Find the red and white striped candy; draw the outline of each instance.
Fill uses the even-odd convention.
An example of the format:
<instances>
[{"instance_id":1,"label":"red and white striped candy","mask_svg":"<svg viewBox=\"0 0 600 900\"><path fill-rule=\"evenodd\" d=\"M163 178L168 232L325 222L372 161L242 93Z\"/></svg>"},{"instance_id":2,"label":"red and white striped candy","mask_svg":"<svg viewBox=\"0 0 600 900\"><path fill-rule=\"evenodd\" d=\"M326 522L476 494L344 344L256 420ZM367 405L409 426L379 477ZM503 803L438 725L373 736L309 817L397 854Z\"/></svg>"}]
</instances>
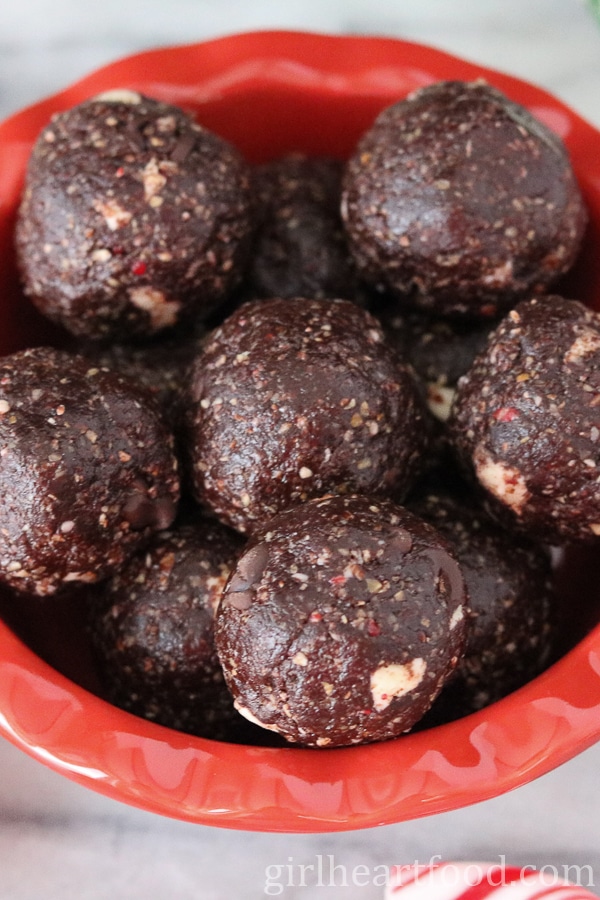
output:
<instances>
[{"instance_id":1,"label":"red and white striped candy","mask_svg":"<svg viewBox=\"0 0 600 900\"><path fill-rule=\"evenodd\" d=\"M596 895L561 878L548 868L544 871L534 871L529 867L521 868L490 863L468 862L441 862L436 864L400 866L393 868L384 900L546 900L597 900Z\"/></svg>"}]
</instances>

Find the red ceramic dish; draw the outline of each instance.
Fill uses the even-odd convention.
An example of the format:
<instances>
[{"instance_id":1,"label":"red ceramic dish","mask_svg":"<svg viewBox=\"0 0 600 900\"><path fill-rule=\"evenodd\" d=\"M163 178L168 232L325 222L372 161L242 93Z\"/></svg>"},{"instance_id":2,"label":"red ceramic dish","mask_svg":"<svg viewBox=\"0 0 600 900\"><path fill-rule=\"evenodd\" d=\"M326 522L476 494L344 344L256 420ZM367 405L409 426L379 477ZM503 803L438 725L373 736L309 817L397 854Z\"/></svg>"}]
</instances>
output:
<instances>
[{"instance_id":1,"label":"red ceramic dish","mask_svg":"<svg viewBox=\"0 0 600 900\"><path fill-rule=\"evenodd\" d=\"M245 747L196 739L144 721L115 708L96 696L77 611L55 602L2 604L4 619L0 621L0 732L30 755L77 782L132 805L188 821L240 829L303 832L348 830L386 824L452 809L494 796L548 772L600 738L600 600L595 553L582 550L570 554L561 571L562 592L574 605L581 641L540 677L502 701L460 721L381 744L331 751ZM475 66L432 49L393 40L274 32L244 34L202 44L147 52L109 65L59 94L18 113L0 126L0 353L52 338L49 327L20 302L12 245L12 228L27 158L34 138L52 114L101 91L123 86L192 108L202 123L237 144L253 162L294 150L345 157L379 110L418 86L442 79L472 79L483 76L556 130L566 142L588 203L592 221L583 255L564 292L600 306L600 133L544 91L510 77Z\"/></svg>"}]
</instances>

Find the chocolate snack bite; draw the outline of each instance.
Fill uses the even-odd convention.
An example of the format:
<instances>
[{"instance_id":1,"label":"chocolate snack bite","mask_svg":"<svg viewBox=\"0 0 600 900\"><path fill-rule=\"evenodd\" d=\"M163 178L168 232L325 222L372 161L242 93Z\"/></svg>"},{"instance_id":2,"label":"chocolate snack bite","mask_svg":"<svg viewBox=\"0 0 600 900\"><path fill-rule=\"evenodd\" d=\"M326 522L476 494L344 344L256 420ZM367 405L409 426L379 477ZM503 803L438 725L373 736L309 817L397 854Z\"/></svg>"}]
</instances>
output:
<instances>
[{"instance_id":1,"label":"chocolate snack bite","mask_svg":"<svg viewBox=\"0 0 600 900\"><path fill-rule=\"evenodd\" d=\"M347 300L274 299L253 301L242 306L208 337L203 350L192 365L182 403L185 418L183 432L197 502L211 509L222 521L247 534L278 511L327 492L405 493L419 468L426 437L423 407L410 372L386 343L378 322L368 313Z\"/></svg>"},{"instance_id":2,"label":"chocolate snack bite","mask_svg":"<svg viewBox=\"0 0 600 900\"><path fill-rule=\"evenodd\" d=\"M431 526L390 501L351 495L316 499L277 515L244 550L224 591L215 626L216 643L226 679L238 710L251 721L284 736L288 741L316 747L335 747L388 739L410 729L426 712L455 666L463 648L465 590L459 566L444 541Z\"/></svg>"},{"instance_id":3,"label":"chocolate snack bite","mask_svg":"<svg viewBox=\"0 0 600 900\"><path fill-rule=\"evenodd\" d=\"M416 376L430 412L441 422L446 422L450 411L458 379L467 372L478 352L483 348L495 322L448 319L439 319L415 311L395 314L383 313L380 318L387 339L410 364Z\"/></svg>"},{"instance_id":4,"label":"chocolate snack bite","mask_svg":"<svg viewBox=\"0 0 600 900\"><path fill-rule=\"evenodd\" d=\"M200 520L186 523L155 536L147 547L132 557L124 568L101 588L92 608L91 632L99 667L109 700L119 707L168 727L209 738L225 739L246 728L247 724L234 709L232 698L225 685L214 643L214 615L223 589L243 544L242 538L214 521Z\"/></svg>"},{"instance_id":5,"label":"chocolate snack bite","mask_svg":"<svg viewBox=\"0 0 600 900\"><path fill-rule=\"evenodd\" d=\"M355 274L340 216L342 163L324 158L309 158L299 154L292 154L255 167L253 177L257 225L248 276L248 291L251 296L262 298L278 297L285 298L303 297L312 298L341 297L352 300L357 290Z\"/></svg>"},{"instance_id":6,"label":"chocolate snack bite","mask_svg":"<svg viewBox=\"0 0 600 900\"><path fill-rule=\"evenodd\" d=\"M98 96L56 115L40 135L32 151L16 228L17 255L25 291L41 312L76 335L93 339L147 337L193 317L205 317L226 298L239 279L246 260L252 226L248 167L232 146L200 125L180 109L130 91L114 91Z\"/></svg>"},{"instance_id":7,"label":"chocolate snack bite","mask_svg":"<svg viewBox=\"0 0 600 900\"><path fill-rule=\"evenodd\" d=\"M90 365L89 361L52 348L43 347L15 353L0 360L0 579L15 590L42 595L51 595L65 585L91 584L111 575L155 531L168 527L174 519L179 495L178 464L173 452L173 438L151 396L118 375Z\"/></svg>"},{"instance_id":8,"label":"chocolate snack bite","mask_svg":"<svg viewBox=\"0 0 600 900\"><path fill-rule=\"evenodd\" d=\"M114 371L146 389L154 396L168 421L176 426L179 418L178 400L190 363L198 352L203 338L201 328L195 328L185 333L175 332L161 335L152 340L125 344L116 342L80 341L74 342L75 352L87 358L91 364Z\"/></svg>"},{"instance_id":9,"label":"chocolate snack bite","mask_svg":"<svg viewBox=\"0 0 600 900\"><path fill-rule=\"evenodd\" d=\"M523 296L544 292L573 264L579 249L587 218L582 197L564 145L556 134L499 91L481 80L473 82L447 81L424 87L383 111L359 143L346 168L342 196L342 213L350 244L360 275L372 285L395 296L400 302L442 315L488 317L503 313Z\"/></svg>"},{"instance_id":10,"label":"chocolate snack bite","mask_svg":"<svg viewBox=\"0 0 600 900\"><path fill-rule=\"evenodd\" d=\"M541 540L557 543L596 540L600 534L600 316L577 301L553 296L522 301L503 319L469 372L460 379L448 427L450 440L467 471L476 478L487 494L490 510L510 525L524 529Z\"/></svg>"},{"instance_id":11,"label":"chocolate snack bite","mask_svg":"<svg viewBox=\"0 0 600 900\"><path fill-rule=\"evenodd\" d=\"M550 557L546 550L519 535L511 534L491 520L473 496L466 491L460 494L431 489L412 499L409 504L411 511L427 521L448 541L461 568L468 596L465 652L427 717L427 721L445 721L465 715L496 701L538 675L549 662L556 641L557 603L553 593Z\"/></svg>"}]
</instances>

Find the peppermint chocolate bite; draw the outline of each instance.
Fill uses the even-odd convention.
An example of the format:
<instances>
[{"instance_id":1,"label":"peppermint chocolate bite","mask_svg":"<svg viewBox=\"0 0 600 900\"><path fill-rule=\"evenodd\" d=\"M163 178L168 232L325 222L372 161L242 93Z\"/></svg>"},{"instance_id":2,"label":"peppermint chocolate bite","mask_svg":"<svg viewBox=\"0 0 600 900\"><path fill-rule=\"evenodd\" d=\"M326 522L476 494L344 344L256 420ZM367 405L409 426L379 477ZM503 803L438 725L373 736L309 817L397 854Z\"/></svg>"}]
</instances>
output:
<instances>
[{"instance_id":1,"label":"peppermint chocolate bite","mask_svg":"<svg viewBox=\"0 0 600 900\"><path fill-rule=\"evenodd\" d=\"M588 216L563 142L525 109L484 82L447 81L425 87L383 111L359 143L346 168L342 199L342 212L352 252L362 277L380 290L388 290L401 301L443 315L491 317L504 311L525 295L545 291L574 263Z\"/></svg>"},{"instance_id":2,"label":"peppermint chocolate bite","mask_svg":"<svg viewBox=\"0 0 600 900\"><path fill-rule=\"evenodd\" d=\"M40 311L76 335L95 338L151 335L193 316L204 317L223 301L239 279L246 257L251 229L249 177L247 166L233 147L200 125L180 109L130 91L112 91L57 114L39 136L30 158L16 232L18 257L25 291Z\"/></svg>"},{"instance_id":3,"label":"peppermint chocolate bite","mask_svg":"<svg viewBox=\"0 0 600 900\"><path fill-rule=\"evenodd\" d=\"M284 736L289 741L317 747L334 747L387 739L410 729L427 711L456 664L463 648L465 591L460 567L442 539L432 527L389 501L352 495L313 500L278 515L242 554L224 592L216 623L216 642L223 669L238 710L251 721Z\"/></svg>"},{"instance_id":4,"label":"peppermint chocolate bite","mask_svg":"<svg viewBox=\"0 0 600 900\"><path fill-rule=\"evenodd\" d=\"M552 296L520 302L502 321L469 372L460 379L449 423L449 436L461 460L487 492L491 508L508 523L528 530L531 534L551 542L596 540L600 532L600 316L577 301Z\"/></svg>"},{"instance_id":5,"label":"peppermint chocolate bite","mask_svg":"<svg viewBox=\"0 0 600 900\"><path fill-rule=\"evenodd\" d=\"M174 333L162 334L150 341L129 343L86 341L79 340L73 342L75 352L89 360L91 365L114 371L144 388L154 396L168 421L176 426L178 422L178 399L190 364L199 351L203 337L201 328L195 328L183 333L179 330Z\"/></svg>"},{"instance_id":6,"label":"peppermint chocolate bite","mask_svg":"<svg viewBox=\"0 0 600 900\"><path fill-rule=\"evenodd\" d=\"M473 712L499 699L538 675L549 661L556 642L557 602L553 592L550 556L545 549L519 535L511 534L493 521L469 492L457 493L429 490L411 501L410 509L435 527L450 544L461 568L468 596L465 653L433 707L427 719L447 720Z\"/></svg>"},{"instance_id":7,"label":"peppermint chocolate bite","mask_svg":"<svg viewBox=\"0 0 600 900\"><path fill-rule=\"evenodd\" d=\"M172 436L150 396L120 376L90 365L89 361L51 348L38 348L13 354L0 360L0 579L17 590L42 595L52 594L65 585L93 583L112 575L154 531L168 527L174 519L179 495L179 480Z\"/></svg>"},{"instance_id":8,"label":"peppermint chocolate bite","mask_svg":"<svg viewBox=\"0 0 600 900\"><path fill-rule=\"evenodd\" d=\"M479 321L436 318L416 311L400 313L393 313L382 311L380 318L387 339L411 365L429 409L436 419L445 422L449 415L458 379L468 371L476 355L485 345L489 333L496 323L487 320Z\"/></svg>"},{"instance_id":9,"label":"peppermint chocolate bite","mask_svg":"<svg viewBox=\"0 0 600 900\"><path fill-rule=\"evenodd\" d=\"M253 174L257 227L248 275L248 291L253 296L262 298L279 297L285 298L302 297L318 298L339 297L352 299L356 293L356 278L340 216L342 163L324 158L309 158L299 154L293 154L255 167Z\"/></svg>"},{"instance_id":10,"label":"peppermint chocolate bite","mask_svg":"<svg viewBox=\"0 0 600 900\"><path fill-rule=\"evenodd\" d=\"M205 737L222 739L234 733L238 724L247 725L234 709L232 698L225 685L214 643L214 615L223 589L243 543L239 536L214 521L202 520L171 529L155 536L149 546L134 556L123 570L107 583L93 605L91 632L108 698L119 707L166 726Z\"/></svg>"},{"instance_id":11,"label":"peppermint chocolate bite","mask_svg":"<svg viewBox=\"0 0 600 900\"><path fill-rule=\"evenodd\" d=\"M196 499L238 530L249 532L278 511L327 492L403 493L409 488L418 469L426 437L423 408L410 372L387 344L375 318L347 300L275 299L246 303L213 332L192 367L182 403L185 413L185 437Z\"/></svg>"}]
</instances>

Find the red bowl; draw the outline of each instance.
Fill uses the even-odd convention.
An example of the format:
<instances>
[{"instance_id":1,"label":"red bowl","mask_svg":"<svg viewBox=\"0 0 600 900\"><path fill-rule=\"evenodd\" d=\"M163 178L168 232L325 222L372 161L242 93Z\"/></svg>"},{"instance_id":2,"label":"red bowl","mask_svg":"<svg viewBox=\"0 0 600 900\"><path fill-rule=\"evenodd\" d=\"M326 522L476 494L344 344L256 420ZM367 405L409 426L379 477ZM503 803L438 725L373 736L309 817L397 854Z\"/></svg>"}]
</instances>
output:
<instances>
[{"instance_id":1,"label":"red bowl","mask_svg":"<svg viewBox=\"0 0 600 900\"><path fill-rule=\"evenodd\" d=\"M387 824L453 809L500 794L545 773L585 749L600 737L600 650L598 553L582 549L568 553L558 574L562 597L570 604L579 640L569 652L538 678L501 701L462 720L380 744L326 751L239 746L194 738L145 721L117 709L97 696L79 609L54 601L0 600L0 732L27 753L78 783L143 809L189 821L240 829L300 832L340 831ZM12 231L27 158L34 140L51 115L101 91L124 86L191 108L202 123L235 143L254 162L294 150L345 158L380 109L420 86L442 79L485 77L560 134L568 148L590 210L591 224L582 256L564 291L600 308L600 133L546 92L514 78L478 67L433 49L390 39L336 37L299 33L268 32L244 34L200 44L145 52L102 68L66 90L19 113L0 125L0 300L2 315L0 351L7 352L54 337L50 327L22 300L15 271Z\"/></svg>"}]
</instances>

